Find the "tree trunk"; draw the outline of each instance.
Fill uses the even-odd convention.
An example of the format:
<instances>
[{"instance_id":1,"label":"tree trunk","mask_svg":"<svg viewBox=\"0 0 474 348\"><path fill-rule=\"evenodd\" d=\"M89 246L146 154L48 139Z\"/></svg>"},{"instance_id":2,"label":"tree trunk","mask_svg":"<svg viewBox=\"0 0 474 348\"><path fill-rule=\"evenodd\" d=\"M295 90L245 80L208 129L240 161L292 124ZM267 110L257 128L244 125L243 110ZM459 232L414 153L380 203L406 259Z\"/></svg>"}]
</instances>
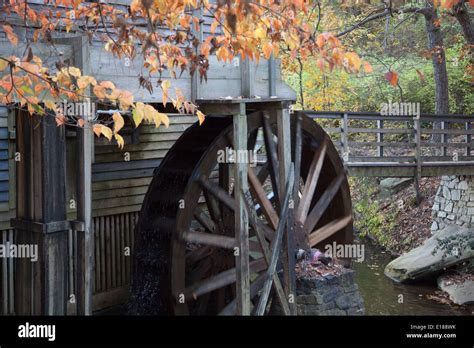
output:
<instances>
[{"instance_id":1,"label":"tree trunk","mask_svg":"<svg viewBox=\"0 0 474 348\"><path fill-rule=\"evenodd\" d=\"M428 38L428 46L432 53L433 68L434 68L436 112L438 114L449 114L449 101L448 78L446 66L446 60L442 33L438 21L439 19L435 8L431 8L424 13L426 22L426 26Z\"/></svg>"},{"instance_id":2,"label":"tree trunk","mask_svg":"<svg viewBox=\"0 0 474 348\"><path fill-rule=\"evenodd\" d=\"M469 12L465 4L465 1L462 1L454 7L454 14L462 29L462 31L467 43L470 45L471 59L474 52L474 26L472 22L470 17Z\"/></svg>"},{"instance_id":3,"label":"tree trunk","mask_svg":"<svg viewBox=\"0 0 474 348\"><path fill-rule=\"evenodd\" d=\"M449 114L449 100L448 77L446 65L446 60L442 34L439 22L437 11L434 7L430 7L423 12L424 16L428 39L428 47L432 54L432 59L434 71L435 89L435 110L436 114ZM432 142L440 142L441 138L441 134L432 134ZM433 128L437 129L441 129L441 123L437 122L433 122ZM436 150L440 150L440 148L436 148Z\"/></svg>"}]
</instances>

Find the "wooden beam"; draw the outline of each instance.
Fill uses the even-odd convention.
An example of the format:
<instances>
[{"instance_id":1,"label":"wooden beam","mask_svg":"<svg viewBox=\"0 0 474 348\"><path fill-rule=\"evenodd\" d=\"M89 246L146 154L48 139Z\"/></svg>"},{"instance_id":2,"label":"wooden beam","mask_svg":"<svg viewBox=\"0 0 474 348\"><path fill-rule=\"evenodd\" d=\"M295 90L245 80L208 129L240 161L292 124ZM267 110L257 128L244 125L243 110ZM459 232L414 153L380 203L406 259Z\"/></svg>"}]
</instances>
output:
<instances>
[{"instance_id":1,"label":"wooden beam","mask_svg":"<svg viewBox=\"0 0 474 348\"><path fill-rule=\"evenodd\" d=\"M327 138L324 138L323 142L320 146L315 152L312 160L303 190L301 199L296 214L296 220L304 224L313 198L315 189L317 185L322 168L325 158L327 146Z\"/></svg>"},{"instance_id":2,"label":"wooden beam","mask_svg":"<svg viewBox=\"0 0 474 348\"><path fill-rule=\"evenodd\" d=\"M17 162L17 190L18 194L17 205L17 219L43 223L66 221L67 217L66 211L65 172L66 155L65 128L56 126L54 118L35 115L31 116L20 110L17 115L17 149L21 156L21 161ZM36 245L38 249L38 261L34 262L27 258L16 258L15 277L15 313L19 315L67 315L67 295L68 281L67 272L68 256L67 249L68 229L61 230L51 233L39 232L17 229L15 243L20 244Z\"/></svg>"},{"instance_id":3,"label":"wooden beam","mask_svg":"<svg viewBox=\"0 0 474 348\"><path fill-rule=\"evenodd\" d=\"M267 267L269 267L271 263L271 259L272 255L267 242L264 235L263 231L262 226L266 226L258 220L255 209L254 210L252 199L249 194L244 194L243 192L241 193L244 197L245 201L250 223L257 236L265 259L267 263ZM290 315L290 310L286 295L277 272L274 272L272 276L274 288L285 315ZM252 296L252 289L251 291L251 298Z\"/></svg>"},{"instance_id":4,"label":"wooden beam","mask_svg":"<svg viewBox=\"0 0 474 348\"><path fill-rule=\"evenodd\" d=\"M280 218L276 233L276 240L272 243L271 260L266 272L266 279L259 300L256 311L256 315L263 315L266 308L271 287L273 280L273 274L275 273L278 260L280 255L283 239L284 232L286 227L289 207L289 202L292 192L294 177L294 171L292 168L290 171L285 189L285 193L283 203L280 214Z\"/></svg>"},{"instance_id":5,"label":"wooden beam","mask_svg":"<svg viewBox=\"0 0 474 348\"><path fill-rule=\"evenodd\" d=\"M307 231L311 231L317 224L327 208L337 193L342 183L345 178L345 171L341 171L336 178L334 178L323 194L321 196L318 201L313 208L308 216L304 225L304 229Z\"/></svg>"},{"instance_id":6,"label":"wooden beam","mask_svg":"<svg viewBox=\"0 0 474 348\"><path fill-rule=\"evenodd\" d=\"M333 221L318 229L312 232L309 237L310 245L312 247L323 241L331 236L335 233L347 226L352 220L352 216L350 215Z\"/></svg>"},{"instance_id":7,"label":"wooden beam","mask_svg":"<svg viewBox=\"0 0 474 348\"><path fill-rule=\"evenodd\" d=\"M251 190L253 191L254 195L262 208L263 213L271 227L276 230L278 223L279 219L277 214L273 207L273 206L267 197L263 187L258 178L251 167L248 167L248 173L249 181Z\"/></svg>"},{"instance_id":8,"label":"wooden beam","mask_svg":"<svg viewBox=\"0 0 474 348\"><path fill-rule=\"evenodd\" d=\"M189 231L185 231L182 235L182 239L187 242L201 244L229 249L233 249L237 244L235 238L214 234L199 232Z\"/></svg>"},{"instance_id":9,"label":"wooden beam","mask_svg":"<svg viewBox=\"0 0 474 348\"><path fill-rule=\"evenodd\" d=\"M248 216L245 207L245 203L240 195L237 194L235 212L235 237L237 241L239 249L236 258L236 281L237 315L250 315L250 278L249 255L249 243ZM239 114L233 115L234 148L237 153L240 151L247 151L247 143L248 139L247 126L246 107L245 103L239 103ZM234 165L234 192L248 191L248 186L247 182L248 178L247 167L247 163L241 163L238 161Z\"/></svg>"}]
</instances>

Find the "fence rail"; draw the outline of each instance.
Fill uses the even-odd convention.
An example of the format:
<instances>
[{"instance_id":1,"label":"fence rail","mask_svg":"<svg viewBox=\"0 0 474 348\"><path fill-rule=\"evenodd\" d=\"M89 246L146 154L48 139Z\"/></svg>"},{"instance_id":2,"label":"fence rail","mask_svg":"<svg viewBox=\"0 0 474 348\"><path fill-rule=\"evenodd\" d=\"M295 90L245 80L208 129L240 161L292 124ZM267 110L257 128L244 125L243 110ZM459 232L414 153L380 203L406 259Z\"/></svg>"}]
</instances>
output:
<instances>
[{"instance_id":1,"label":"fence rail","mask_svg":"<svg viewBox=\"0 0 474 348\"><path fill-rule=\"evenodd\" d=\"M399 116L383 115L378 113L301 111L307 115L319 122L329 134L340 153L352 176L409 177L419 178L423 176L460 175L474 175L473 137L474 133L474 115L444 115L422 114L418 116L411 116L405 115Z\"/></svg>"}]
</instances>

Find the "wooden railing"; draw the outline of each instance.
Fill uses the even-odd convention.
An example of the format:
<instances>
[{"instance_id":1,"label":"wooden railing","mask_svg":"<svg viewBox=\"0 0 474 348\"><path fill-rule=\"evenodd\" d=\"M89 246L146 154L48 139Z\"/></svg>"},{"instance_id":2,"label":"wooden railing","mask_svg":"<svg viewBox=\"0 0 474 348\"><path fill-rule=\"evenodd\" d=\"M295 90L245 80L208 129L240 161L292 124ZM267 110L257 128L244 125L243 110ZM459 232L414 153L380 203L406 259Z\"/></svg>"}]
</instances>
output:
<instances>
[{"instance_id":1,"label":"wooden railing","mask_svg":"<svg viewBox=\"0 0 474 348\"><path fill-rule=\"evenodd\" d=\"M472 140L473 132L474 115L444 115L422 114L418 116L394 116L377 113L327 112L302 111L318 122L328 132L347 166L351 175L358 176L409 176L474 175L474 144Z\"/></svg>"}]
</instances>

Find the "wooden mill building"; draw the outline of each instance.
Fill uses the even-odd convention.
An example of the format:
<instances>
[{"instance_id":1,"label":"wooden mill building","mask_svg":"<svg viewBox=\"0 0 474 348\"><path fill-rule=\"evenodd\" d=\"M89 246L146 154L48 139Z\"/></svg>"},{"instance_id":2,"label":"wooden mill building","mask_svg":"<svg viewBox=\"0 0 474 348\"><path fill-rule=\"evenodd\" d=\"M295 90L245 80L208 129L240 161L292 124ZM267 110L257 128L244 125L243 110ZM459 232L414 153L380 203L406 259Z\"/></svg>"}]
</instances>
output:
<instances>
[{"instance_id":1,"label":"wooden mill building","mask_svg":"<svg viewBox=\"0 0 474 348\"><path fill-rule=\"evenodd\" d=\"M180 113L176 110L162 108L160 88L151 93L139 87L138 77L142 72L143 61L136 59L128 65L104 50L102 42L88 39L73 30L68 34L54 33L55 47L39 43L32 46L34 54L46 60L61 52L61 58L99 80L110 80L119 88L131 91L137 101L143 101L167 113L170 119L170 126L157 128L151 125L143 125L136 129L128 123L124 128L126 146L121 150L114 144L95 137L87 137L81 129L65 127L56 128L54 120L32 118L14 106L0 105L0 244L39 242L41 255L38 263L10 258L0 258L0 313L5 315L20 314L53 314L54 302L68 300L68 314L76 313L76 302L85 300L75 296L83 285L76 277L81 270L76 261L79 253L87 253L77 245L83 241L80 230L84 228L80 221L87 217L88 206L92 214L93 245L92 310L97 311L128 300L131 277L131 257L134 245L133 230L153 173L169 149L185 130L197 121L196 116ZM245 96L267 98L274 97L294 99L294 92L282 82L279 61L262 59L257 63L235 59L230 63L222 63L212 56L206 83L186 74L171 82L173 86L179 87L187 98L194 100ZM21 55L25 49L26 37L32 34L20 26L21 21L15 18L8 18L19 37L19 46L11 46L4 32L0 32L0 56ZM48 280L35 279L46 265L51 267L58 278L67 273L67 284L55 292L55 297L43 302L52 292L45 293ZM60 239L47 246L42 238L56 231L62 231ZM210 31L211 18L204 17L201 32L206 36ZM48 265L48 252L64 261L62 264ZM126 9L128 0L108 1ZM29 1L30 6L43 6L43 0ZM107 110L100 105L96 105L98 112ZM153 78L151 83L156 84L158 78ZM91 196L86 193L89 185ZM57 280L52 280L50 284L57 284ZM68 211L61 212L63 205ZM89 162L91 167L90 176L88 170Z\"/></svg>"}]
</instances>

